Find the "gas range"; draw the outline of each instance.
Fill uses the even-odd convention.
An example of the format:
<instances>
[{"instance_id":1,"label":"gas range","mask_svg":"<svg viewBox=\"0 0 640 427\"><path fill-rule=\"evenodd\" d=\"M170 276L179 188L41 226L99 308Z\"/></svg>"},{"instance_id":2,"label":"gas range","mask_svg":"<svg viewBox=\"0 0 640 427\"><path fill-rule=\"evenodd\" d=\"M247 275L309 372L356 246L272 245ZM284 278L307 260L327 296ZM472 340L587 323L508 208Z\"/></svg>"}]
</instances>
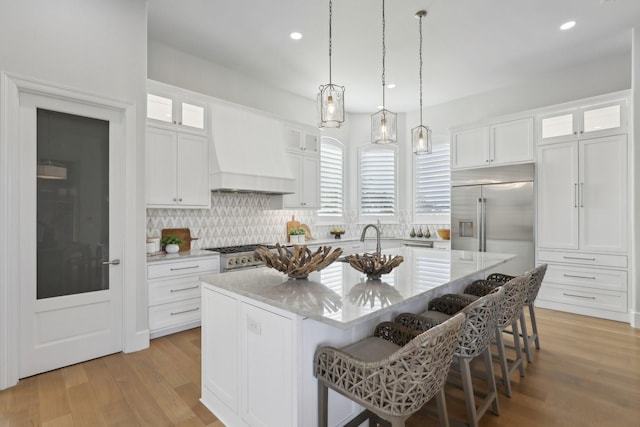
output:
<instances>
[{"instance_id":1,"label":"gas range","mask_svg":"<svg viewBox=\"0 0 640 427\"><path fill-rule=\"evenodd\" d=\"M265 246L270 249L275 249L275 246L271 245L250 244L248 245L233 246L212 248L207 248L204 250L219 252L221 255L220 263L221 267L221 272L225 272L250 268L255 268L263 265L262 261L254 257L254 251L261 246Z\"/></svg>"}]
</instances>

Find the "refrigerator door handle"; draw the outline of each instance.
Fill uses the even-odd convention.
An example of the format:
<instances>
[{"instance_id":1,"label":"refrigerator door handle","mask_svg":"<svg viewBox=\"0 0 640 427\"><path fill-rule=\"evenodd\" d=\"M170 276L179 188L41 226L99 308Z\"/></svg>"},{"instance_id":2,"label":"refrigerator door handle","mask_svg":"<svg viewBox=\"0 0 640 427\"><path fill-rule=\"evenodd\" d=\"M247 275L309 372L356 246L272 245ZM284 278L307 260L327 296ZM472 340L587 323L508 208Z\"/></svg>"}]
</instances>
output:
<instances>
[{"instance_id":1,"label":"refrigerator door handle","mask_svg":"<svg viewBox=\"0 0 640 427\"><path fill-rule=\"evenodd\" d=\"M477 205L477 213L478 235L478 251L482 252L486 251L486 199L482 198L478 198Z\"/></svg>"}]
</instances>

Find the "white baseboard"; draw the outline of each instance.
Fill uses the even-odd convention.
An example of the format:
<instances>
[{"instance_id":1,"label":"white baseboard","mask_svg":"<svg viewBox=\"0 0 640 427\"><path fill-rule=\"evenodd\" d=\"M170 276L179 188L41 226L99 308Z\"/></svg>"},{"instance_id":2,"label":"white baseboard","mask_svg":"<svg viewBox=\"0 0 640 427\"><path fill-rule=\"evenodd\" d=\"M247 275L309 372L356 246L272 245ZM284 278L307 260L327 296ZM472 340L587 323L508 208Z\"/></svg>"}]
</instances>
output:
<instances>
[{"instance_id":1,"label":"white baseboard","mask_svg":"<svg viewBox=\"0 0 640 427\"><path fill-rule=\"evenodd\" d=\"M639 328L640 330L640 312L632 312L634 311L630 312L630 325L634 328Z\"/></svg>"},{"instance_id":2,"label":"white baseboard","mask_svg":"<svg viewBox=\"0 0 640 427\"><path fill-rule=\"evenodd\" d=\"M131 339L127 339L124 346L123 351L125 353L130 353L138 351L143 350L149 347L150 338L149 335L149 331L150 330L146 329L141 331L137 331Z\"/></svg>"}]
</instances>

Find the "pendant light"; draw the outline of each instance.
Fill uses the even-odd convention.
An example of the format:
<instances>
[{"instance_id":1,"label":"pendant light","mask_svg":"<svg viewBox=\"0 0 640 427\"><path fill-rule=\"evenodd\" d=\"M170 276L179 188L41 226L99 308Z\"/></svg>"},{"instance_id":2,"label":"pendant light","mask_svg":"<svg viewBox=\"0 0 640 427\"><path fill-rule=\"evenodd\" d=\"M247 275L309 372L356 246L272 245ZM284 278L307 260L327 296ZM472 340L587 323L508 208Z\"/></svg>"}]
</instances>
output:
<instances>
[{"instance_id":1,"label":"pendant light","mask_svg":"<svg viewBox=\"0 0 640 427\"><path fill-rule=\"evenodd\" d=\"M63 166L55 164L50 158L50 118L51 112L47 110L47 154L48 160L44 160L38 163L37 168L37 178L43 179L58 180L67 180L67 168Z\"/></svg>"},{"instance_id":2,"label":"pendant light","mask_svg":"<svg viewBox=\"0 0 640 427\"><path fill-rule=\"evenodd\" d=\"M336 85L332 83L331 63L332 55L332 1L329 1L329 84L319 86L317 100L319 119L319 128L339 128L344 121L345 110L344 107L344 86Z\"/></svg>"},{"instance_id":3,"label":"pendant light","mask_svg":"<svg viewBox=\"0 0 640 427\"><path fill-rule=\"evenodd\" d=\"M428 126L424 126L422 121L423 107L422 102L423 86L422 71L423 67L422 46L422 42L423 38L422 33L422 20L428 13L424 10L416 12L415 17L419 19L419 35L420 39L419 46L419 85L420 95L419 99L420 105L420 125L411 130L413 151L416 154L430 154L432 151L432 141L431 130Z\"/></svg>"},{"instance_id":4,"label":"pendant light","mask_svg":"<svg viewBox=\"0 0 640 427\"><path fill-rule=\"evenodd\" d=\"M389 144L397 141L396 128L397 130L397 115L385 109L385 57L386 53L385 38L385 1L382 0L382 102L382 109L371 116L371 142L377 144Z\"/></svg>"}]
</instances>

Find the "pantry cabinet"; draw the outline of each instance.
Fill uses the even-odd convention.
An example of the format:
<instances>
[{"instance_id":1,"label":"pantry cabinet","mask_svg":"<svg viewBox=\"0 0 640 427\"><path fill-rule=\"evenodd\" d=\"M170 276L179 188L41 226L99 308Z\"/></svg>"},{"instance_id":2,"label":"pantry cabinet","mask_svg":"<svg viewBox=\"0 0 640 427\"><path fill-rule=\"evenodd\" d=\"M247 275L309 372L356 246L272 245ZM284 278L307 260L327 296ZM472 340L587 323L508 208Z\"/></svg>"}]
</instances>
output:
<instances>
[{"instance_id":1,"label":"pantry cabinet","mask_svg":"<svg viewBox=\"0 0 640 427\"><path fill-rule=\"evenodd\" d=\"M173 208L210 208L209 171L209 139L205 136L174 131L169 129L147 126L146 139L146 199L147 207Z\"/></svg>"},{"instance_id":2,"label":"pantry cabinet","mask_svg":"<svg viewBox=\"0 0 640 427\"><path fill-rule=\"evenodd\" d=\"M626 133L557 143L539 141L537 157L537 263L547 263L548 267L536 304L542 307L622 321L628 321L629 235L629 210L628 145Z\"/></svg>"},{"instance_id":3,"label":"pantry cabinet","mask_svg":"<svg viewBox=\"0 0 640 427\"><path fill-rule=\"evenodd\" d=\"M455 169L473 168L530 162L534 161L533 124L533 118L529 117L521 119L489 124L490 125L458 130L452 134L451 167Z\"/></svg>"}]
</instances>

